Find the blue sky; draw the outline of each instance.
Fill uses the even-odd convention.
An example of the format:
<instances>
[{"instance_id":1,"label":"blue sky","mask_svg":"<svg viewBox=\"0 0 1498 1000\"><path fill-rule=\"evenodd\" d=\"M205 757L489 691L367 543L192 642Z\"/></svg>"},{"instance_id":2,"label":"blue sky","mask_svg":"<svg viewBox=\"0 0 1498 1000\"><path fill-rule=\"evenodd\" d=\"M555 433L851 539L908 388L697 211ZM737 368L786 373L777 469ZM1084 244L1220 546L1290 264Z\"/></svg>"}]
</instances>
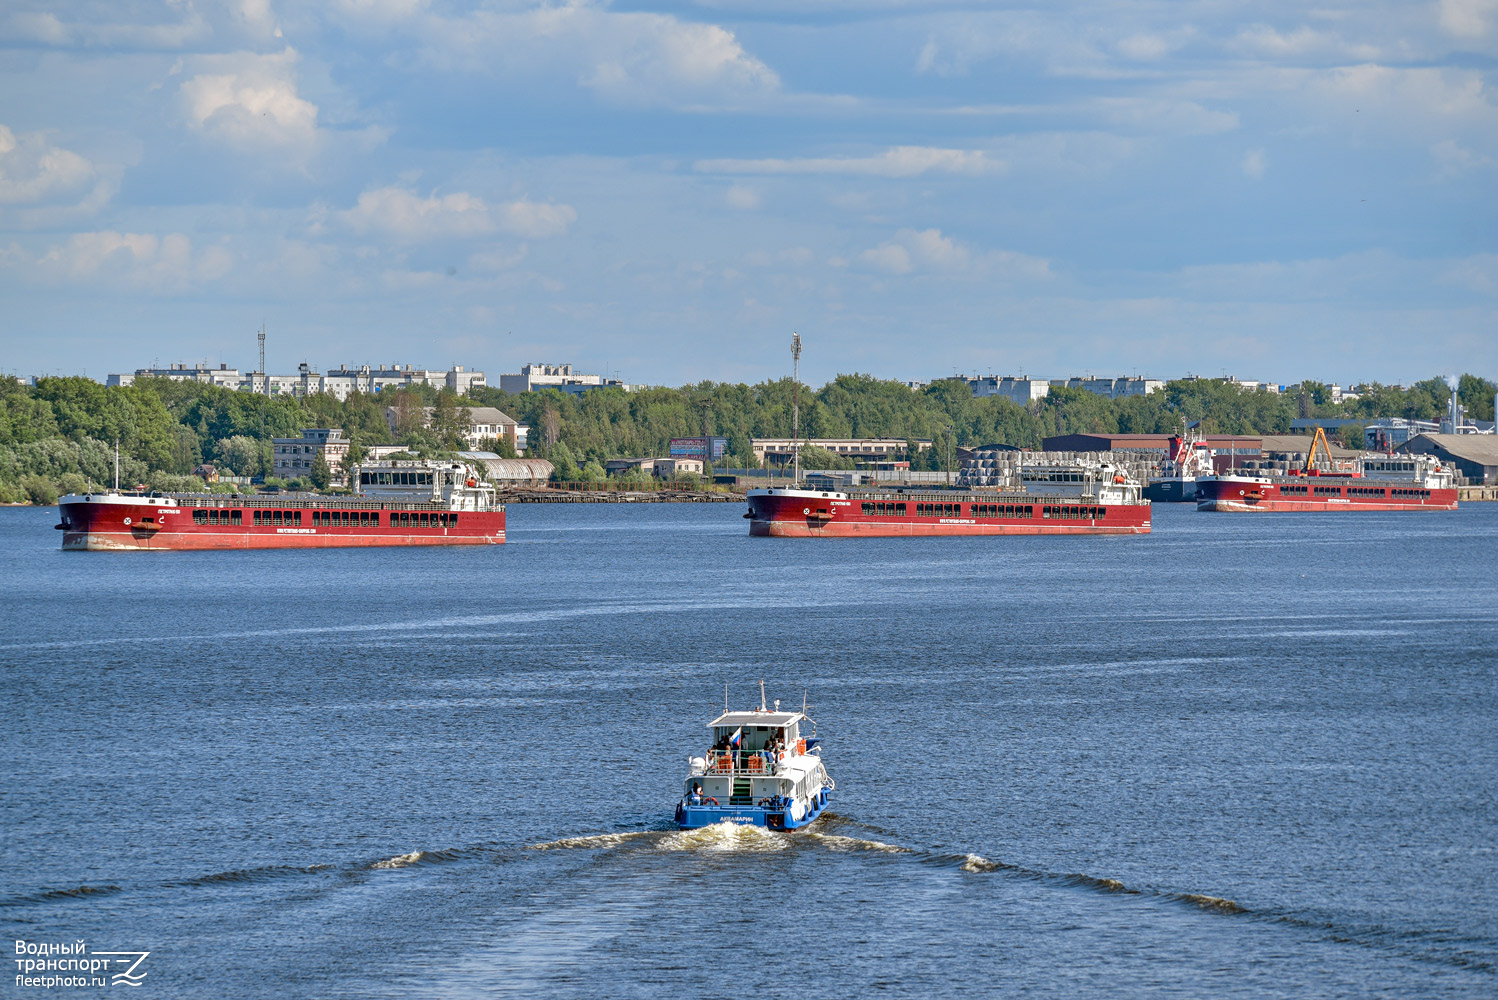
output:
<instances>
[{"instance_id":1,"label":"blue sky","mask_svg":"<svg viewBox=\"0 0 1498 1000\"><path fill-rule=\"evenodd\" d=\"M272 371L362 363L465 364L497 374L529 361L566 362L638 382L753 381L785 372L792 329L807 341L802 374L815 383L849 370L902 379L965 373L1215 375L1274 380L1407 381L1446 371L1498 372L1498 0L1307 5L1274 0L1032 4L845 0L461 4L430 0L235 0L9 0L0 18L0 369L24 374L128 371L151 362L202 361L254 368L256 329L266 323Z\"/></svg>"}]
</instances>

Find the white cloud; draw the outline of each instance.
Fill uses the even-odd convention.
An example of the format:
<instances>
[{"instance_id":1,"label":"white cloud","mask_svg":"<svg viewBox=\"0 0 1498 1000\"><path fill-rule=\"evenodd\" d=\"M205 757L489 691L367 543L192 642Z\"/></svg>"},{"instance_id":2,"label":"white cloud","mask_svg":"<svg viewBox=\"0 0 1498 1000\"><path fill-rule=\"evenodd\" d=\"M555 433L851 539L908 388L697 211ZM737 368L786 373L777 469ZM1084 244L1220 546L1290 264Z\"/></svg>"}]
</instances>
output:
<instances>
[{"instance_id":1,"label":"white cloud","mask_svg":"<svg viewBox=\"0 0 1498 1000\"><path fill-rule=\"evenodd\" d=\"M530 238L540 238L563 235L571 224L577 220L577 212L570 206L564 204L542 203L523 199L497 206L497 225L501 230L517 235Z\"/></svg>"},{"instance_id":2,"label":"white cloud","mask_svg":"<svg viewBox=\"0 0 1498 1000\"><path fill-rule=\"evenodd\" d=\"M587 0L574 0L559 6L544 6L520 12L480 11L463 17L419 16L412 26L421 38L425 61L441 69L471 72L531 75L562 70L577 84L618 103L694 107L717 103L735 103L777 92L780 78L764 63L746 53L733 32L716 25L688 22L666 15L641 12L617 12Z\"/></svg>"},{"instance_id":3,"label":"white cloud","mask_svg":"<svg viewBox=\"0 0 1498 1000\"><path fill-rule=\"evenodd\" d=\"M180 19L157 23L112 23L86 16L74 22L65 21L52 10L13 12L4 22L4 35L14 39L60 47L125 47L141 49L174 50L208 40L212 35L212 27L191 5L174 3L160 6L183 13ZM100 6L117 16L128 11L120 11L112 4Z\"/></svg>"},{"instance_id":4,"label":"white cloud","mask_svg":"<svg viewBox=\"0 0 1498 1000\"><path fill-rule=\"evenodd\" d=\"M1441 175L1448 177L1458 176L1476 170L1498 166L1498 157L1482 154L1464 146L1453 140L1448 139L1437 143L1431 147L1431 153L1439 165Z\"/></svg>"},{"instance_id":5,"label":"white cloud","mask_svg":"<svg viewBox=\"0 0 1498 1000\"><path fill-rule=\"evenodd\" d=\"M525 199L490 207L482 198L463 192L423 197L403 188L387 187L363 192L353 208L340 214L344 222L356 233L385 235L402 242L476 238L502 231L529 238L540 238L564 234L577 217L576 211L569 205L533 202Z\"/></svg>"},{"instance_id":6,"label":"white cloud","mask_svg":"<svg viewBox=\"0 0 1498 1000\"><path fill-rule=\"evenodd\" d=\"M1448 33L1465 38L1480 38L1485 36L1490 28L1490 21L1498 12L1498 0L1440 0L1439 19L1441 25Z\"/></svg>"},{"instance_id":7,"label":"white cloud","mask_svg":"<svg viewBox=\"0 0 1498 1000\"><path fill-rule=\"evenodd\" d=\"M1263 149L1253 149L1246 153L1241 164L1244 175L1255 180L1261 179L1265 174L1267 167L1267 159Z\"/></svg>"},{"instance_id":8,"label":"white cloud","mask_svg":"<svg viewBox=\"0 0 1498 1000\"><path fill-rule=\"evenodd\" d=\"M972 272L1003 277L1043 279L1051 276L1048 261L1013 251L1002 250L978 254L935 229L920 230L902 229L890 240L860 254L859 259L868 267L894 275L903 275L918 271L936 273Z\"/></svg>"},{"instance_id":9,"label":"white cloud","mask_svg":"<svg viewBox=\"0 0 1498 1000\"><path fill-rule=\"evenodd\" d=\"M221 278L231 270L234 258L225 247L216 245L195 251L190 238L181 232L162 235L107 230L74 234L66 244L52 247L35 262L40 277L62 283L105 284L145 291L168 293L181 292L195 285Z\"/></svg>"},{"instance_id":10,"label":"white cloud","mask_svg":"<svg viewBox=\"0 0 1498 1000\"><path fill-rule=\"evenodd\" d=\"M266 146L310 150L317 137L318 106L298 95L295 68L299 56L289 47L283 53L266 57L248 53L213 59L215 63L229 62L234 67L228 72L199 74L184 82L180 89L191 126L238 149L263 150Z\"/></svg>"},{"instance_id":11,"label":"white cloud","mask_svg":"<svg viewBox=\"0 0 1498 1000\"><path fill-rule=\"evenodd\" d=\"M1000 172L1006 169L1005 162L990 159L984 151L976 151L909 146L901 146L873 156L788 159L719 159L701 160L693 165L697 171L713 173L766 174L839 174L893 178L915 177L930 172L958 174L971 176Z\"/></svg>"},{"instance_id":12,"label":"white cloud","mask_svg":"<svg viewBox=\"0 0 1498 1000\"><path fill-rule=\"evenodd\" d=\"M0 125L0 204L39 204L80 198L95 179L95 168L87 159L66 149L50 145L42 133L23 134L18 138L5 125Z\"/></svg>"},{"instance_id":13,"label":"white cloud","mask_svg":"<svg viewBox=\"0 0 1498 1000\"><path fill-rule=\"evenodd\" d=\"M725 203L731 208L742 210L750 210L757 209L762 202L759 193L752 188L741 185L732 185L725 194Z\"/></svg>"}]
</instances>

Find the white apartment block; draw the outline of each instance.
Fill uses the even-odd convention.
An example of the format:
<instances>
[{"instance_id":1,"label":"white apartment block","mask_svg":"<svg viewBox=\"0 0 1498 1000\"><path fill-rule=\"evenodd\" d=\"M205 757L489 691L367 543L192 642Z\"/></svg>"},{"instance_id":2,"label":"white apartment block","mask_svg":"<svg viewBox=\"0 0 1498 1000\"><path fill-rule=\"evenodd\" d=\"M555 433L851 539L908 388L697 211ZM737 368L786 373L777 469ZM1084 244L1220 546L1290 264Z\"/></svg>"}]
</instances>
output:
<instances>
[{"instance_id":1,"label":"white apartment block","mask_svg":"<svg viewBox=\"0 0 1498 1000\"><path fill-rule=\"evenodd\" d=\"M503 438L508 440L518 453L526 449L528 442L528 426L520 423L496 408L481 406L460 407L460 414L465 408L468 413L468 426L461 436L471 449L478 449L483 441ZM396 407L386 407L386 423L394 434L397 429L399 415ZM434 411L434 407L422 407L422 425L430 425Z\"/></svg>"},{"instance_id":2,"label":"white apartment block","mask_svg":"<svg viewBox=\"0 0 1498 1000\"><path fill-rule=\"evenodd\" d=\"M629 384L600 375L574 372L571 365L525 364L518 374L501 374L500 379L500 390L509 393L521 393L544 388L553 388L575 395L599 388L620 388L627 392L638 390L642 386Z\"/></svg>"},{"instance_id":3,"label":"white apartment block","mask_svg":"<svg viewBox=\"0 0 1498 1000\"><path fill-rule=\"evenodd\" d=\"M142 368L131 374L110 374L105 383L110 386L128 386L138 378L161 377L182 381L196 381L263 395L285 395L304 396L319 393L328 393L341 400L356 392L372 394L420 384L439 389L448 388L461 395L473 388L487 385L484 372L455 366L446 371L415 368L409 365L380 367L362 366L356 368L342 367L320 375L303 362L295 375L279 375L256 372L244 373L221 364L216 368L201 365L173 364L166 368Z\"/></svg>"}]
</instances>

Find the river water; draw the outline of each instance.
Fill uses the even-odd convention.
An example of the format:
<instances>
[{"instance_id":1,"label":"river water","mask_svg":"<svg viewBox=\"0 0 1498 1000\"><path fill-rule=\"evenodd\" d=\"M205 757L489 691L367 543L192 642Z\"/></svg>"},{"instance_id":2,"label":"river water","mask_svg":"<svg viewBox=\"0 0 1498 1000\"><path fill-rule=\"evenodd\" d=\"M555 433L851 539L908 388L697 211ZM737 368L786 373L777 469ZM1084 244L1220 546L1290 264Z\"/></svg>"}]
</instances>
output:
<instances>
[{"instance_id":1,"label":"river water","mask_svg":"<svg viewBox=\"0 0 1498 1000\"><path fill-rule=\"evenodd\" d=\"M947 996L1493 997L1498 978L1498 504L1472 504L1455 513L1229 516L1159 505L1147 537L804 541L749 538L738 505L512 506L508 545L481 549L89 554L59 552L55 509L0 509L0 660L5 692L0 820L0 917L8 960L17 940L149 953L138 997L371 997ZM828 816L804 834L672 832L668 825L689 755L700 752L727 683L735 708L757 704L759 679L788 706L808 697L837 787ZM7 996L68 994L12 983Z\"/></svg>"}]
</instances>

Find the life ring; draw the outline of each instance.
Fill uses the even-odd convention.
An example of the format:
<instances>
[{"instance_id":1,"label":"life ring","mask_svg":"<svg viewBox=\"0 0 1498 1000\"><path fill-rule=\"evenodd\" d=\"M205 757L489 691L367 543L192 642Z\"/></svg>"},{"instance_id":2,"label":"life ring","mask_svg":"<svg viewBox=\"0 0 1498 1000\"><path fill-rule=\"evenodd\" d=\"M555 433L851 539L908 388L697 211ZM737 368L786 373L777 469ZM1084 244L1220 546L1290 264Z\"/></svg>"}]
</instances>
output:
<instances>
[{"instance_id":1,"label":"life ring","mask_svg":"<svg viewBox=\"0 0 1498 1000\"><path fill-rule=\"evenodd\" d=\"M703 800L703 804L710 804L715 807L719 806L718 800L714 798L710 797L705 797Z\"/></svg>"},{"instance_id":2,"label":"life ring","mask_svg":"<svg viewBox=\"0 0 1498 1000\"><path fill-rule=\"evenodd\" d=\"M771 798L767 797L758 801L757 805L762 808L767 808L771 806L772 802Z\"/></svg>"}]
</instances>

